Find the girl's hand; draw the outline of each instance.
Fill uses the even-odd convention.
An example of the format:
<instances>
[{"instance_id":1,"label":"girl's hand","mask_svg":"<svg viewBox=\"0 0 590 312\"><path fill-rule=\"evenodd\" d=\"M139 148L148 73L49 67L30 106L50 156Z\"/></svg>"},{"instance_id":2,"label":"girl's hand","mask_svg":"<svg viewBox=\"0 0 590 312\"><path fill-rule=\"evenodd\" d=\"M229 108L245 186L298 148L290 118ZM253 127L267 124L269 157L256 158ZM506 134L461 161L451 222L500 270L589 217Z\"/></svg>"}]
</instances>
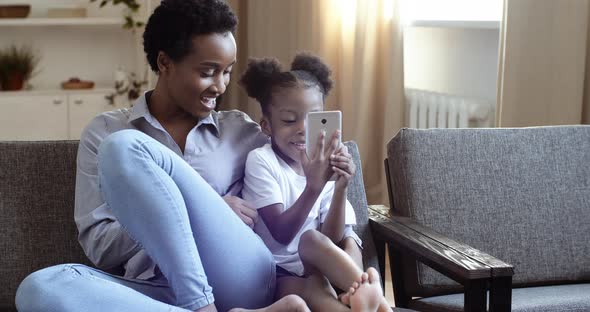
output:
<instances>
[{"instance_id":1,"label":"girl's hand","mask_svg":"<svg viewBox=\"0 0 590 312\"><path fill-rule=\"evenodd\" d=\"M346 146L343 146L330 157L330 163L333 167L332 168L337 175L337 179L335 184L335 188L340 188L345 189L350 181L354 175L356 171L356 167L352 159L352 155L348 153L348 150Z\"/></svg>"},{"instance_id":2,"label":"girl's hand","mask_svg":"<svg viewBox=\"0 0 590 312\"><path fill-rule=\"evenodd\" d=\"M226 195L222 197L228 205L245 224L251 228L253 228L258 218L258 214L257 210L251 207L247 202L240 198L236 196L230 195Z\"/></svg>"},{"instance_id":3,"label":"girl's hand","mask_svg":"<svg viewBox=\"0 0 590 312\"><path fill-rule=\"evenodd\" d=\"M326 149L324 146L324 142L325 132L323 132L319 135L314 153L310 158L305 151L301 151L301 161L303 169L307 182L307 186L316 191L321 191L334 172L330 163L330 157L338 148L338 139L340 135L340 131L336 131L332 135Z\"/></svg>"}]
</instances>

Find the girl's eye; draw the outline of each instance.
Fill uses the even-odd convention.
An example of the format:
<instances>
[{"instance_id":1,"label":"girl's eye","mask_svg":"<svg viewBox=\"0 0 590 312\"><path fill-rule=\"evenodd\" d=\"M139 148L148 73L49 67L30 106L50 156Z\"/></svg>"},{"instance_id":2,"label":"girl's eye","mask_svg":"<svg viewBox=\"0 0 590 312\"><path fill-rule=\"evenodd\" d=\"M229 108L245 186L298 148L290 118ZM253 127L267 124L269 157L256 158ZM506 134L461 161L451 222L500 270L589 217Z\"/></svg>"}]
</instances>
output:
<instances>
[{"instance_id":1,"label":"girl's eye","mask_svg":"<svg viewBox=\"0 0 590 312\"><path fill-rule=\"evenodd\" d=\"M205 78L209 78L214 76L214 72L201 72L201 77Z\"/></svg>"},{"instance_id":2,"label":"girl's eye","mask_svg":"<svg viewBox=\"0 0 590 312\"><path fill-rule=\"evenodd\" d=\"M283 120L284 123L293 123L296 121L294 120Z\"/></svg>"}]
</instances>

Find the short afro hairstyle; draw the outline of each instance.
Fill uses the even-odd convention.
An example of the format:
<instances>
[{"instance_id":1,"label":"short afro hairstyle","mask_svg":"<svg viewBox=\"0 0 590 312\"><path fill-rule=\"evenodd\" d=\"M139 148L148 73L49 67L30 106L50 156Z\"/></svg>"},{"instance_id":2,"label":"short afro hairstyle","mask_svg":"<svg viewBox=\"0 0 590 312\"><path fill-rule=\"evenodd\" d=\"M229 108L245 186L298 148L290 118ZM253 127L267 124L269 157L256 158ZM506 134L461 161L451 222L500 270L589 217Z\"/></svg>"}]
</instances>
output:
<instances>
[{"instance_id":1,"label":"short afro hairstyle","mask_svg":"<svg viewBox=\"0 0 590 312\"><path fill-rule=\"evenodd\" d=\"M159 51L165 52L174 62L180 61L192 51L192 39L195 35L230 32L234 33L238 22L237 18L229 6L222 0L163 0L150 17L147 23L143 37L144 50L151 69L158 74L157 58Z\"/></svg>"},{"instance_id":2,"label":"short afro hairstyle","mask_svg":"<svg viewBox=\"0 0 590 312\"><path fill-rule=\"evenodd\" d=\"M308 88L317 87L325 100L333 86L333 82L330 77L331 73L331 69L318 57L306 52L297 54L292 62L290 71L283 71L280 62L275 58L250 58L246 69L239 82L244 88L249 96L255 99L260 103L262 111L267 116L269 112L269 106L272 95L278 88L284 88L299 87Z\"/></svg>"}]
</instances>

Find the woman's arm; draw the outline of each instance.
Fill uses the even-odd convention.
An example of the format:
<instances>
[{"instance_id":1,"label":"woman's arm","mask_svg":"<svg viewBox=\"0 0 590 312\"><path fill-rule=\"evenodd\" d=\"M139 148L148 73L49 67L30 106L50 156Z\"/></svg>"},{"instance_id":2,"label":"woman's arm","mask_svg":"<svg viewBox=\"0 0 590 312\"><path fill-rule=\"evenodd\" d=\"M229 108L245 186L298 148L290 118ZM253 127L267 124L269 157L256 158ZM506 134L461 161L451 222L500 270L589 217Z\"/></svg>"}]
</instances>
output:
<instances>
[{"instance_id":1,"label":"woman's arm","mask_svg":"<svg viewBox=\"0 0 590 312\"><path fill-rule=\"evenodd\" d=\"M97 156L98 147L104 138L109 134L106 130L105 121L102 116L98 116L88 125L82 134L78 150L75 195L75 207L74 216L79 233L78 239L88 258L98 267L104 269L114 268L123 264L140 250L139 245L128 236L114 216L102 197L99 187Z\"/></svg>"}]
</instances>

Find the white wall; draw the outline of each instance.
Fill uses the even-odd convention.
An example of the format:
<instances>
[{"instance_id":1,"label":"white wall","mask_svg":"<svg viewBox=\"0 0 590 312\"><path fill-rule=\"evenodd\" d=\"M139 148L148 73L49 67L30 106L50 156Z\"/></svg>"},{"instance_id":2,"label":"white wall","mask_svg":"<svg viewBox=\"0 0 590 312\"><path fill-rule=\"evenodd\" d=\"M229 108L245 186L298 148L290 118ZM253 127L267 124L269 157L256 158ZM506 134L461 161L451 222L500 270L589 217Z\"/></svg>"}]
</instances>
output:
<instances>
[{"instance_id":1,"label":"white wall","mask_svg":"<svg viewBox=\"0 0 590 312\"><path fill-rule=\"evenodd\" d=\"M59 88L61 82L71 77L78 77L84 80L92 80L99 86L113 87L113 73L120 65L128 70L133 70L135 65L135 46L133 37L131 33L116 26L101 27L89 26L79 26L9 27L0 27L0 49L14 43L18 45L25 44L30 44L39 55L41 59L37 70L38 74L34 76L30 83L37 89L54 89Z\"/></svg>"},{"instance_id":2,"label":"white wall","mask_svg":"<svg viewBox=\"0 0 590 312\"><path fill-rule=\"evenodd\" d=\"M495 103L497 78L499 29L463 28L428 27L406 26L404 30L404 64L405 86L409 88L423 89L446 93L487 99Z\"/></svg>"},{"instance_id":3,"label":"white wall","mask_svg":"<svg viewBox=\"0 0 590 312\"><path fill-rule=\"evenodd\" d=\"M99 8L100 0L92 3L88 0L0 0L0 4L4 5L13 4L27 4L31 5L31 11L28 17L47 17L47 8L73 7L86 8L89 17L105 17L120 16L121 14L123 5L114 6L110 4L102 8ZM146 0L139 0L142 3Z\"/></svg>"},{"instance_id":4,"label":"white wall","mask_svg":"<svg viewBox=\"0 0 590 312\"><path fill-rule=\"evenodd\" d=\"M19 46L24 44L31 45L39 54L41 59L36 74L30 82L35 89L59 89L61 82L71 77L78 77L84 80L91 80L95 82L97 87L113 87L114 81L113 76L114 72L118 67L122 67L129 71L134 71L138 66L137 45L132 32L118 25L100 26L77 25L65 26L23 26L0 26L0 50L12 44ZM122 6L109 6L99 9L100 1L93 3L87 0L0 0L0 4L16 3L23 4L30 4L32 8L29 18L42 18L47 16L47 9L51 7L81 7L86 8L88 17L109 17L120 19L123 25Z\"/></svg>"}]
</instances>

